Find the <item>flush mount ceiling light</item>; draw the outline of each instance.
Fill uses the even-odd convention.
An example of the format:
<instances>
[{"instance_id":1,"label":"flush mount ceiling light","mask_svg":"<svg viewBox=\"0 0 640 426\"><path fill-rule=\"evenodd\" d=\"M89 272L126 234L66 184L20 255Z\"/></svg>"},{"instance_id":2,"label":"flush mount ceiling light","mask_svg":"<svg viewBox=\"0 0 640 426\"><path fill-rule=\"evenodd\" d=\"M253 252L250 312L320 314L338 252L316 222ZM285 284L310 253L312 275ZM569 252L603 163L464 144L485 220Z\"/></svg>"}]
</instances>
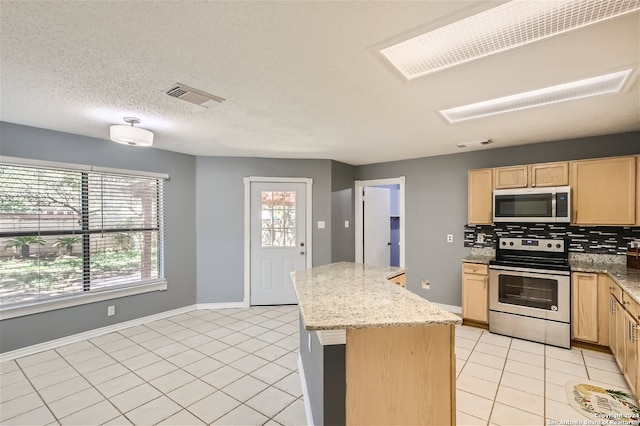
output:
<instances>
[{"instance_id":1,"label":"flush mount ceiling light","mask_svg":"<svg viewBox=\"0 0 640 426\"><path fill-rule=\"evenodd\" d=\"M470 147L487 145L493 143L493 139L485 139L487 140L483 140L470 142L459 143L455 145L459 148L463 148Z\"/></svg>"},{"instance_id":2,"label":"flush mount ceiling light","mask_svg":"<svg viewBox=\"0 0 640 426\"><path fill-rule=\"evenodd\" d=\"M586 79L503 97L439 111L449 122L454 123L514 111L573 100L605 94L619 93L631 85L633 80L632 76L633 68L622 71Z\"/></svg>"},{"instance_id":3,"label":"flush mount ceiling light","mask_svg":"<svg viewBox=\"0 0 640 426\"><path fill-rule=\"evenodd\" d=\"M547 38L609 19L640 10L640 0L584 0L546 1L514 0L507 3L402 42L379 50L380 54L408 80L410 80L477 59Z\"/></svg>"},{"instance_id":4,"label":"flush mount ceiling light","mask_svg":"<svg viewBox=\"0 0 640 426\"><path fill-rule=\"evenodd\" d=\"M134 146L147 147L152 146L154 134L148 130L140 128L135 128L133 124L139 124L141 120L134 117L124 117L124 121L130 124L130 126L124 125L112 125L110 128L110 139L115 142L128 145Z\"/></svg>"}]
</instances>

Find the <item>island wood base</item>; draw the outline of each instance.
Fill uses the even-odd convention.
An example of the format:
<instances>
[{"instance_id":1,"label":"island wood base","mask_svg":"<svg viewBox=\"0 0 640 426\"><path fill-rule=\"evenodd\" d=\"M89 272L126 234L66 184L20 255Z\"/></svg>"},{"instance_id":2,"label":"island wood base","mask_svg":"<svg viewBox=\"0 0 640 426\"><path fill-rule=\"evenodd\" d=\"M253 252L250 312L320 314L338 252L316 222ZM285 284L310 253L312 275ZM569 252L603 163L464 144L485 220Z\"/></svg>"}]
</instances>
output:
<instances>
[{"instance_id":1,"label":"island wood base","mask_svg":"<svg viewBox=\"0 0 640 426\"><path fill-rule=\"evenodd\" d=\"M455 384L454 325L426 325L428 326L346 329L346 425L352 425L448 425L455 425Z\"/></svg>"}]
</instances>

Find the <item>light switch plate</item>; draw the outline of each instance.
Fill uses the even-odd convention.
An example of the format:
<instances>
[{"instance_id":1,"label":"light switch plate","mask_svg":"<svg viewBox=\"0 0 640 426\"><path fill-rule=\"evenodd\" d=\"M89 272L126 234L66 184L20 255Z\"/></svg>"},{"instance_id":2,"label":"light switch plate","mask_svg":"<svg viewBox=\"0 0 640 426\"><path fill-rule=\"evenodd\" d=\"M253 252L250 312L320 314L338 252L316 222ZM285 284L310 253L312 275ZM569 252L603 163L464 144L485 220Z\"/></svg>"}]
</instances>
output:
<instances>
[{"instance_id":1,"label":"light switch plate","mask_svg":"<svg viewBox=\"0 0 640 426\"><path fill-rule=\"evenodd\" d=\"M318 221L317 225L318 229L325 229L325 222L323 221Z\"/></svg>"},{"instance_id":2,"label":"light switch plate","mask_svg":"<svg viewBox=\"0 0 640 426\"><path fill-rule=\"evenodd\" d=\"M344 225L345 228L349 228L349 221L347 220L345 220Z\"/></svg>"}]
</instances>

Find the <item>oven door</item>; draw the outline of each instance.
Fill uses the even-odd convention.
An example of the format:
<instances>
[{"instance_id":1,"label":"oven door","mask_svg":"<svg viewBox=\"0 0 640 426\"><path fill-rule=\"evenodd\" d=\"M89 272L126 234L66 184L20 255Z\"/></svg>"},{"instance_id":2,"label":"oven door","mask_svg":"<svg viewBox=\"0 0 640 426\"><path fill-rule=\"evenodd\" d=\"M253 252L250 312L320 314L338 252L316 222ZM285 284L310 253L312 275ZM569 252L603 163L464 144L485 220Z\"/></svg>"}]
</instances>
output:
<instances>
[{"instance_id":1,"label":"oven door","mask_svg":"<svg viewBox=\"0 0 640 426\"><path fill-rule=\"evenodd\" d=\"M490 266L490 284L489 307L491 311L510 313L560 322L570 323L570 275L559 272L542 271L534 269Z\"/></svg>"}]
</instances>

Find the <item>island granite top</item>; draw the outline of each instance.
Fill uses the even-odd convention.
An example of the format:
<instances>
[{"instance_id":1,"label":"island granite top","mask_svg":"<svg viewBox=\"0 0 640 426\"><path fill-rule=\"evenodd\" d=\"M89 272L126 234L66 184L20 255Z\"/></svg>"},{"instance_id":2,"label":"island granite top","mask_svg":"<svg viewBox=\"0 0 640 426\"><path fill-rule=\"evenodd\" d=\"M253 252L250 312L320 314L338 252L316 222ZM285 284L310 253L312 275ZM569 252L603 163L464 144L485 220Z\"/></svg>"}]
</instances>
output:
<instances>
[{"instance_id":1,"label":"island granite top","mask_svg":"<svg viewBox=\"0 0 640 426\"><path fill-rule=\"evenodd\" d=\"M390 267L379 267L357 263L341 262L293 272L291 274L306 330L328 330L414 326L445 324L458 324L462 322L460 317L433 304L421 297L387 280L406 271L402 268Z\"/></svg>"}]
</instances>

